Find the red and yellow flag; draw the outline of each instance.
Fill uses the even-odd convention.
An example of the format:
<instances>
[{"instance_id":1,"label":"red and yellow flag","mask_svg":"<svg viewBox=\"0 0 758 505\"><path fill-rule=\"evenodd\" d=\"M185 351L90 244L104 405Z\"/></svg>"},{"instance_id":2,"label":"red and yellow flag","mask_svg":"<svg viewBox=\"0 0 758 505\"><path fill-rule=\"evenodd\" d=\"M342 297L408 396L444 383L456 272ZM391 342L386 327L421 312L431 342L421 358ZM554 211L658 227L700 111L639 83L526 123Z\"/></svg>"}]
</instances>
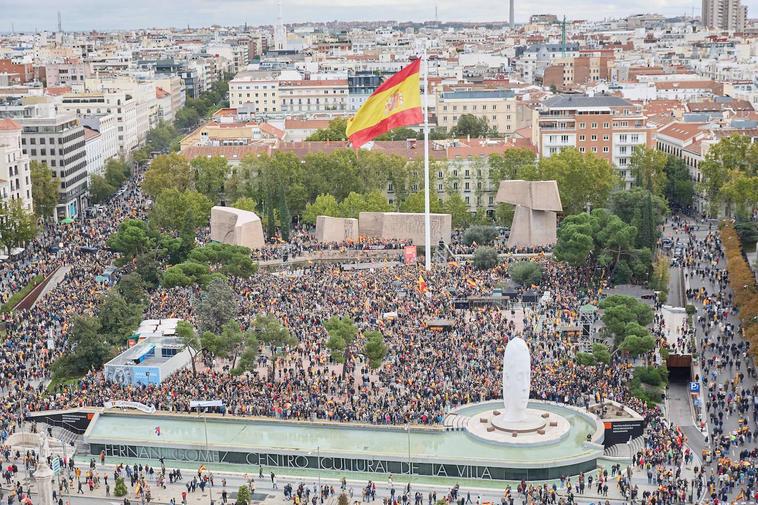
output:
<instances>
[{"instance_id":1,"label":"red and yellow flag","mask_svg":"<svg viewBox=\"0 0 758 505\"><path fill-rule=\"evenodd\" d=\"M423 294L427 292L428 288L427 283L423 277L423 276L419 275L418 284L418 291Z\"/></svg>"},{"instance_id":2,"label":"red and yellow flag","mask_svg":"<svg viewBox=\"0 0 758 505\"><path fill-rule=\"evenodd\" d=\"M353 147L357 148L378 136L398 127L419 124L423 121L421 105L420 82L419 74L421 60L417 59L381 84L347 123L346 134Z\"/></svg>"}]
</instances>

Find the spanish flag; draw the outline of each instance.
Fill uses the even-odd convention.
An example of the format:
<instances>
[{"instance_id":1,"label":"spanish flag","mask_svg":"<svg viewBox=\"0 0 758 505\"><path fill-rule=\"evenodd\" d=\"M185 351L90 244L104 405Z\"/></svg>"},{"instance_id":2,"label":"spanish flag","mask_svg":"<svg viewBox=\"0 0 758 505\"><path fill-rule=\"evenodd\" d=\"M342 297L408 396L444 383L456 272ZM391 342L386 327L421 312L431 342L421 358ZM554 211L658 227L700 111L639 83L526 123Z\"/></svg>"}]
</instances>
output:
<instances>
[{"instance_id":1,"label":"spanish flag","mask_svg":"<svg viewBox=\"0 0 758 505\"><path fill-rule=\"evenodd\" d=\"M421 294L426 293L428 289L427 283L424 278L420 274L418 281L418 289Z\"/></svg>"},{"instance_id":2,"label":"spanish flag","mask_svg":"<svg viewBox=\"0 0 758 505\"><path fill-rule=\"evenodd\" d=\"M421 60L417 59L381 84L347 123L346 134L353 147L357 148L377 137L397 127L420 124L423 120L422 115L419 72Z\"/></svg>"}]
</instances>

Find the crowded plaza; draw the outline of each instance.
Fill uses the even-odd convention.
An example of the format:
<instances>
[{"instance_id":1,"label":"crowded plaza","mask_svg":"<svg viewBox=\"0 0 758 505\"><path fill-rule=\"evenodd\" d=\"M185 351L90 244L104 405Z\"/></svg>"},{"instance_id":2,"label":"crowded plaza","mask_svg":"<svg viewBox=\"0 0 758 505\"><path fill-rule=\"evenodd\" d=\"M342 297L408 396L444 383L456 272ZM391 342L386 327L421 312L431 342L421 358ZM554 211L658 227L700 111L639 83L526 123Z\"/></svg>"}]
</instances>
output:
<instances>
[{"instance_id":1,"label":"crowded plaza","mask_svg":"<svg viewBox=\"0 0 758 505\"><path fill-rule=\"evenodd\" d=\"M754 468L758 454L753 442L757 419L755 372L747 343L740 338L716 225L672 217L663 228L685 249L681 258L688 302L697 307L692 334L702 361L702 381L706 396L703 425L704 447L700 452L688 445L688 436L665 415L665 403L655 404L635 398L630 389L634 368L628 357L615 353L608 367L578 363L575 343L559 329L577 323L580 306L598 303L609 284L590 267L576 268L552 259L548 250L529 251L543 270L539 288L551 296L534 304L511 303L458 310L452 300L489 294L508 278L509 255L494 269L479 270L470 263L453 261L424 273L424 290L419 288L419 269L393 265L348 271L335 263L310 263L296 272L262 270L247 278L228 278L238 302L235 318L243 331L253 326L258 314L270 314L283 324L295 340L277 354L261 346L249 371L232 375L229 360L201 352L193 363L157 384L126 385L109 381L101 369L91 369L76 381L48 387L53 363L70 349L68 330L75 315L93 314L110 286L97 277L119 256L105 244L123 220L146 217L150 204L139 189L142 174L138 171L100 213L69 224L48 224L20 258L2 264L2 295L6 299L30 279L66 267L66 274L30 308L3 314L5 336L2 343L2 439L25 427L28 413L103 406L108 402L126 401L149 405L162 412L190 413L193 398L221 399L225 416L262 416L290 420L381 425L441 425L451 408L501 397L499 364L509 337L522 336L531 347L532 371L530 398L583 407L609 400L631 407L645 418L644 438L629 459L594 472L543 483L521 481L492 494L503 503L610 503L664 503L726 503L736 498L747 499L756 492ZM187 503L188 497L211 488L226 504L227 480L206 470L186 475L162 461L122 462L70 457L64 462L71 474L54 491L59 504L66 495L102 493L109 497L117 479L125 478L132 495L148 503L154 490L175 490L170 503ZM359 333L379 329L387 345L386 358L375 368L358 352L341 362L332 356L324 322L334 315L351 318ZM464 481L444 493L391 482L386 484L342 485L355 501L480 503L483 498L466 490ZM403 242L378 240L344 244L319 244L307 229L300 229L289 244L273 241L253 256L260 261L281 260L284 250L292 261L326 249L345 254L375 247L402 253ZM194 301L203 294L200 286L149 289L145 319L177 318L198 325ZM327 501L336 494L333 484L318 488L294 478L277 487L275 473L231 478L245 482L252 491L265 485L294 503ZM22 482L23 470L41 464L36 453L13 453L6 445L3 493L22 499L29 493ZM442 319L453 322L443 336L427 322ZM661 343L664 323L657 316L653 330ZM454 242L452 250L466 254L467 246ZM122 276L133 267L127 263L121 270ZM200 232L197 241L207 240L207 233Z\"/></svg>"}]
</instances>

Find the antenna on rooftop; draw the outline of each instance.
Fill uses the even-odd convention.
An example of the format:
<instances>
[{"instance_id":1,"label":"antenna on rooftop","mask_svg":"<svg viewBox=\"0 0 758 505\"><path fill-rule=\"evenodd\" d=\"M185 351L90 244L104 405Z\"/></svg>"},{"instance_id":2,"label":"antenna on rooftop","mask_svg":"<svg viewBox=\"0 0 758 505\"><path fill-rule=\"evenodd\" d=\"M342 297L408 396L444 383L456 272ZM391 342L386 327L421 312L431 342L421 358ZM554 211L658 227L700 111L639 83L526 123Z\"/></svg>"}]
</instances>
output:
<instances>
[{"instance_id":1,"label":"antenna on rooftop","mask_svg":"<svg viewBox=\"0 0 758 505\"><path fill-rule=\"evenodd\" d=\"M437 22L439 21L438 14L438 5L435 1L434 12L434 16L435 22Z\"/></svg>"},{"instance_id":2,"label":"antenna on rooftop","mask_svg":"<svg viewBox=\"0 0 758 505\"><path fill-rule=\"evenodd\" d=\"M57 30L60 34L62 31L62 22L61 13L59 10L57 13L58 26L57 24Z\"/></svg>"},{"instance_id":3,"label":"antenna on rooftop","mask_svg":"<svg viewBox=\"0 0 758 505\"><path fill-rule=\"evenodd\" d=\"M561 46L562 56L564 56L565 58L566 52L566 18L564 14L562 25L561 42Z\"/></svg>"}]
</instances>

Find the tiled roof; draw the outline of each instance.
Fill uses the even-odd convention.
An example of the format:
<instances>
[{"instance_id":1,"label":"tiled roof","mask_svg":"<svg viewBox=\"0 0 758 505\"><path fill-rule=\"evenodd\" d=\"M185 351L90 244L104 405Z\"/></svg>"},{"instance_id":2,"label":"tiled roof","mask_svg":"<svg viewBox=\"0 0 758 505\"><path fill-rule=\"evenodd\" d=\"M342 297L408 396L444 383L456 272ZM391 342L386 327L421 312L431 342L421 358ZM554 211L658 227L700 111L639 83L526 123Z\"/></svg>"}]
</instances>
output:
<instances>
[{"instance_id":1,"label":"tiled roof","mask_svg":"<svg viewBox=\"0 0 758 505\"><path fill-rule=\"evenodd\" d=\"M5 118L0 120L0 130L6 131L17 130L21 130L21 125L11 119Z\"/></svg>"},{"instance_id":2,"label":"tiled roof","mask_svg":"<svg viewBox=\"0 0 758 505\"><path fill-rule=\"evenodd\" d=\"M191 160L200 157L207 157L220 156L232 161L240 160L249 155L262 154L270 154L270 146L254 144L256 145L234 146L192 146L182 149L181 153L186 159Z\"/></svg>"},{"instance_id":3,"label":"tiled roof","mask_svg":"<svg viewBox=\"0 0 758 505\"><path fill-rule=\"evenodd\" d=\"M308 120L287 118L284 124L285 130L294 129L317 129L324 128L328 127L330 120L328 119L312 119Z\"/></svg>"},{"instance_id":4,"label":"tiled roof","mask_svg":"<svg viewBox=\"0 0 758 505\"><path fill-rule=\"evenodd\" d=\"M659 133L666 136L680 140L687 140L697 135L700 131L704 123L688 123L676 122L660 130Z\"/></svg>"}]
</instances>

